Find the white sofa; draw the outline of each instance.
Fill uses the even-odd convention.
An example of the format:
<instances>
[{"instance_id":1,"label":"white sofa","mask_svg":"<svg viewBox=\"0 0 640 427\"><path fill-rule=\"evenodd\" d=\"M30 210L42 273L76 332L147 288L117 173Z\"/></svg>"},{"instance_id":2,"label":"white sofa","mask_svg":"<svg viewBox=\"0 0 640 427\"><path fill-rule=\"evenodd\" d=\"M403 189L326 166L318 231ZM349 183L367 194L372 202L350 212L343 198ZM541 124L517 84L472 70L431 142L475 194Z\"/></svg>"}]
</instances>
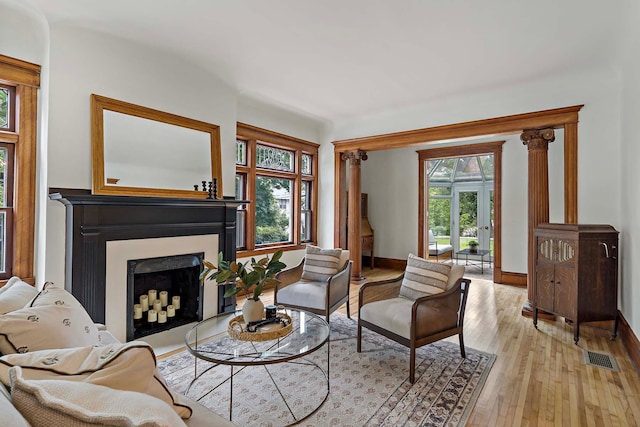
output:
<instances>
[{"instance_id":1,"label":"white sofa","mask_svg":"<svg viewBox=\"0 0 640 427\"><path fill-rule=\"evenodd\" d=\"M90 327L85 325L82 330L88 336L95 332L96 336L88 339L97 339L100 344L82 347L73 345L58 348L46 347L56 340L51 331L48 309L60 310L79 303L65 291L51 286L51 294L58 293L52 300L54 304L38 306L35 301L43 300L43 291L38 291L16 278L12 278L0 291L0 382L0 426L44 426L51 427L71 425L78 426L90 425L199 426L231 426L235 425L194 401L169 390L161 377L147 381L154 384L156 394L146 390L142 392L133 391L129 388L113 388L103 385L115 380L107 380L109 368L118 376L117 370L130 365L136 358L149 365L142 369L150 372L155 370L155 356L148 354L153 352L144 342L137 345L133 343L122 344L102 325L92 323ZM40 338L27 349L18 325L25 317L25 330L38 323L50 333ZM77 308L71 307L75 312L63 312L66 323L63 327L67 330L82 323L83 315ZM28 362L18 365L15 360L37 359L41 354L60 353L60 357L50 362L57 369L50 369L41 362L52 358L44 358L37 364ZM115 356L108 349L134 346L141 356L122 356L125 351ZM78 364L77 375L58 375L60 370L68 374L66 360ZM85 368L94 360L101 361L110 367L92 371ZM131 382L141 370L136 368L133 375L121 375L120 382ZM67 332L61 342L77 340L78 333ZM92 372L93 379L81 378L85 371ZM11 390L5 385L8 375L13 386ZM191 417L180 419L180 417L190 413ZM131 407L131 414L123 413Z\"/></svg>"}]
</instances>

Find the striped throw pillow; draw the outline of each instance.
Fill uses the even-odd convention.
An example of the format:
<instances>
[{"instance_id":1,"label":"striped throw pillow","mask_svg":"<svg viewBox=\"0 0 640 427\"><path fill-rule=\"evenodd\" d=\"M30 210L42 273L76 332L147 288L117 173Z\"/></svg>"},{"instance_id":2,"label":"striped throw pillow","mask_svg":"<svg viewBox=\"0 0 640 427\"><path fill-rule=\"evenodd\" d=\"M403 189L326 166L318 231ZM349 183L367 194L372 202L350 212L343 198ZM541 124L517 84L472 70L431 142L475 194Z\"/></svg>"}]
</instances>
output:
<instances>
[{"instance_id":1,"label":"striped throw pillow","mask_svg":"<svg viewBox=\"0 0 640 427\"><path fill-rule=\"evenodd\" d=\"M306 246L305 260L303 268L302 279L313 281L326 281L338 272L339 267L339 261L342 250L340 249L324 249L311 245Z\"/></svg>"},{"instance_id":2,"label":"striped throw pillow","mask_svg":"<svg viewBox=\"0 0 640 427\"><path fill-rule=\"evenodd\" d=\"M414 300L421 297L444 292L447 286L448 278L451 269L450 265L434 262L409 254L407 265L400 291L400 296Z\"/></svg>"}]
</instances>

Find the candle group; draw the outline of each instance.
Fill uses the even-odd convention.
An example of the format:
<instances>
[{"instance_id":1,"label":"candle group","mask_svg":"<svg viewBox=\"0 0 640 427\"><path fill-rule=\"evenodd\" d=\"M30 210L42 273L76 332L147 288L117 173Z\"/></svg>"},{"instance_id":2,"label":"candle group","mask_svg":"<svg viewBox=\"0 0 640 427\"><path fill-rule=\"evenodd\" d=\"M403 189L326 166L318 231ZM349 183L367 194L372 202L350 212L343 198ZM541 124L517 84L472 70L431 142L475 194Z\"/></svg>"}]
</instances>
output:
<instances>
[{"instance_id":1,"label":"candle group","mask_svg":"<svg viewBox=\"0 0 640 427\"><path fill-rule=\"evenodd\" d=\"M143 313L147 313L147 322L152 323L165 323L176 316L176 310L180 310L180 296L175 295L170 298L168 291L159 291L152 289L145 294L139 296L139 303L134 304L133 317L136 321L143 318Z\"/></svg>"}]
</instances>

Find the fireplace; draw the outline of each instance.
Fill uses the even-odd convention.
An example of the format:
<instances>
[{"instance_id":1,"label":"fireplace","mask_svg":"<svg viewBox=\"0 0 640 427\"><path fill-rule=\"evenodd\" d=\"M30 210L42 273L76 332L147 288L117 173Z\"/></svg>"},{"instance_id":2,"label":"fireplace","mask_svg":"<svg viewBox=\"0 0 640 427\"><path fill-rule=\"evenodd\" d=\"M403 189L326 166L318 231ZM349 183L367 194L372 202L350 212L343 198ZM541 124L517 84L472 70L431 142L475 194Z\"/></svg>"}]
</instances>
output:
<instances>
[{"instance_id":1,"label":"fireplace","mask_svg":"<svg viewBox=\"0 0 640 427\"><path fill-rule=\"evenodd\" d=\"M199 278L204 252L200 253L168 256L133 260L127 260L127 341L133 340L190 323L203 320L203 290ZM158 310L152 299L160 302ZM153 310L152 315L149 315L149 310ZM142 298L146 300L142 305Z\"/></svg>"},{"instance_id":2,"label":"fireplace","mask_svg":"<svg viewBox=\"0 0 640 427\"><path fill-rule=\"evenodd\" d=\"M178 255L204 253L205 259L217 259L217 252L222 252L225 259L234 260L236 256L236 210L239 205L249 202L231 199L187 199L152 197L92 195L89 190L51 188L49 197L64 204L66 208L66 249L65 288L77 298L95 322L105 323L111 332L120 340L128 339L127 308L133 304L133 295L128 301L127 276L127 261ZM205 286L203 307L200 311L202 317L235 309L235 297L224 298L225 287Z\"/></svg>"}]
</instances>

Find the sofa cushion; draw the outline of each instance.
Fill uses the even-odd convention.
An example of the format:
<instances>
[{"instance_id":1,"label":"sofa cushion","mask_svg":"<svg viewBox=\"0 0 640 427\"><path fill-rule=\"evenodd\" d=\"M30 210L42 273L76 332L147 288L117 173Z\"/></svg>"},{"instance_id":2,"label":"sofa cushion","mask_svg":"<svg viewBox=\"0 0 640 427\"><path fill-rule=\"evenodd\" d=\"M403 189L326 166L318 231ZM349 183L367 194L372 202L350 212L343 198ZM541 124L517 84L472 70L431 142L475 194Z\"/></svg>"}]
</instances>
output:
<instances>
[{"instance_id":1,"label":"sofa cushion","mask_svg":"<svg viewBox=\"0 0 640 427\"><path fill-rule=\"evenodd\" d=\"M0 353L5 354L20 353L48 349L87 346L100 344L98 330L88 314L78 301L69 293L63 289L57 287L51 283L47 283L44 287L28 305L21 309L0 315Z\"/></svg>"},{"instance_id":2,"label":"sofa cushion","mask_svg":"<svg viewBox=\"0 0 640 427\"><path fill-rule=\"evenodd\" d=\"M327 281L338 272L341 252L341 249L324 249L311 245L307 245L305 252L305 258L302 276L302 279L313 281Z\"/></svg>"},{"instance_id":3,"label":"sofa cushion","mask_svg":"<svg viewBox=\"0 0 640 427\"><path fill-rule=\"evenodd\" d=\"M6 355L0 358L0 382L9 385L9 369L20 365L24 379L32 380L55 379L88 383L106 386L113 389L145 393L162 400L174 410L180 417L187 418L192 414L189 406L182 403L179 396L168 388L164 379L157 370L155 355L150 345L140 341L133 341L123 344L119 343L95 347L91 346L74 348L45 350L20 354Z\"/></svg>"},{"instance_id":4,"label":"sofa cushion","mask_svg":"<svg viewBox=\"0 0 640 427\"><path fill-rule=\"evenodd\" d=\"M451 269L451 265L434 262L409 254L404 276L400 291L400 296L414 300L421 297L431 295L442 292L446 289L449 276Z\"/></svg>"},{"instance_id":5,"label":"sofa cushion","mask_svg":"<svg viewBox=\"0 0 640 427\"><path fill-rule=\"evenodd\" d=\"M12 400L15 406L34 427L43 426L95 426L99 425L120 426L171 427L185 425L177 414L168 406L160 400L142 393L116 390L103 386L87 383L62 380L27 380L23 378L21 368L16 366L9 371L12 390Z\"/></svg>"},{"instance_id":6,"label":"sofa cushion","mask_svg":"<svg viewBox=\"0 0 640 427\"><path fill-rule=\"evenodd\" d=\"M0 314L4 314L16 310L23 308L26 305L36 296L38 292L36 288L14 276L10 278L4 286L0 288Z\"/></svg>"}]
</instances>

